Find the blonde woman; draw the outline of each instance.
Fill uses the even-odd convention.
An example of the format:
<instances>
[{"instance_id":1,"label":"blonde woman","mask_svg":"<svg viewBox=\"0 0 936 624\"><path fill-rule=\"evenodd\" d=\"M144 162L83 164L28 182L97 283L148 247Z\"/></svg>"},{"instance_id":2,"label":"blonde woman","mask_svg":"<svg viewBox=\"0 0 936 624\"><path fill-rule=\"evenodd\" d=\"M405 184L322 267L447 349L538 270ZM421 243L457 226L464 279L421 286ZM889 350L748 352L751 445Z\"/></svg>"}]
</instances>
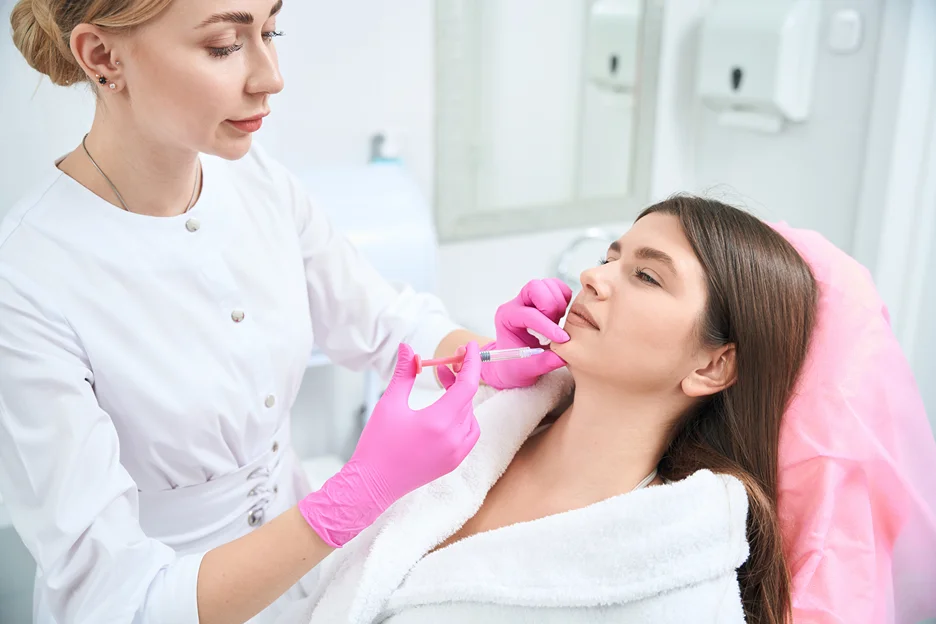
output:
<instances>
[{"instance_id":1,"label":"blonde woman","mask_svg":"<svg viewBox=\"0 0 936 624\"><path fill-rule=\"evenodd\" d=\"M305 594L317 563L373 522L395 499L457 467L479 435L470 402L481 380L497 388L529 386L541 375L564 364L554 353L481 369L474 336L452 324L436 298L391 288L330 225L289 172L252 144L252 134L271 110L270 97L283 89L274 43L281 2L269 0L19 0L11 15L14 42L28 63L58 85L90 85L98 102L90 130L75 150L48 165L48 178L10 209L0 229L0 492L16 529L37 562L34 620L43 624L94 622L195 623L269 621L290 601ZM320 490L310 494L289 441L290 410L314 342L335 361L353 368L373 367L395 378L368 423L350 463ZM569 338L557 325L572 293L555 282L534 281L498 310L496 349L527 344L527 327L560 342ZM467 366L439 402L419 413L409 409L406 398L415 377L412 354L448 354L468 342Z\"/></svg>"}]
</instances>

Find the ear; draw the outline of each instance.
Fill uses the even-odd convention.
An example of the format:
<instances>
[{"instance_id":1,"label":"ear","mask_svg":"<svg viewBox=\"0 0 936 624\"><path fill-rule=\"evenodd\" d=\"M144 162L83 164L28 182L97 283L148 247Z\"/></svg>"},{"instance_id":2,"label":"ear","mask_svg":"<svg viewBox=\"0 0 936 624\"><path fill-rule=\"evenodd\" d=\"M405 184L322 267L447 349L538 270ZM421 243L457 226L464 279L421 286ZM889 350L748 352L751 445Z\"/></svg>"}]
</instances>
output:
<instances>
[{"instance_id":1,"label":"ear","mask_svg":"<svg viewBox=\"0 0 936 624\"><path fill-rule=\"evenodd\" d=\"M703 362L702 366L694 370L681 381L681 388L685 395L694 398L709 396L720 392L734 384L736 380L736 349L734 344L728 344L708 353L708 358Z\"/></svg>"},{"instance_id":2,"label":"ear","mask_svg":"<svg viewBox=\"0 0 936 624\"><path fill-rule=\"evenodd\" d=\"M108 85L115 84L118 90L122 85L122 68L113 48L113 35L108 33L93 25L84 23L75 27L70 38L70 46L74 57L85 72L93 80L97 81L99 77L107 78L105 83L96 82L97 86L110 90Z\"/></svg>"}]
</instances>

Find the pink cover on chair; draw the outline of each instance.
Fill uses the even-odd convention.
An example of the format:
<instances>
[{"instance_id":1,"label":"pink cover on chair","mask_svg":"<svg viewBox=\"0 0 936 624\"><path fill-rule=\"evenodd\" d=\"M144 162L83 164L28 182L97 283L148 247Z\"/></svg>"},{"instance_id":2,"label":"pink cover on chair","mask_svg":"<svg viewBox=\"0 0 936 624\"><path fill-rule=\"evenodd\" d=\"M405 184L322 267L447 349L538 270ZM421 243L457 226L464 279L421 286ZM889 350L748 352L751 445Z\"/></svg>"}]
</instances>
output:
<instances>
[{"instance_id":1,"label":"pink cover on chair","mask_svg":"<svg viewBox=\"0 0 936 624\"><path fill-rule=\"evenodd\" d=\"M815 232L794 229L780 223L772 226L789 240L810 264L821 288L818 322L797 394L785 416L780 438L779 509L787 561L791 571L794 623L889 624L915 624L924 618L936 616L936 445L913 375L890 327L889 316L867 270Z\"/></svg>"}]
</instances>

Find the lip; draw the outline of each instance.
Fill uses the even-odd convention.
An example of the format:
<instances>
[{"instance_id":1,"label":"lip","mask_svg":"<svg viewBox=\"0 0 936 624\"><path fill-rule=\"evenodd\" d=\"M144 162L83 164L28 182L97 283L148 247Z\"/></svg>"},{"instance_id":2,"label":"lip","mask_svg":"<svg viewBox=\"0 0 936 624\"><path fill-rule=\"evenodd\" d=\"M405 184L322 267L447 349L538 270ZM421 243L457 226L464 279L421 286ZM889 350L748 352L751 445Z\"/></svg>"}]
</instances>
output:
<instances>
[{"instance_id":1,"label":"lip","mask_svg":"<svg viewBox=\"0 0 936 624\"><path fill-rule=\"evenodd\" d=\"M269 111L250 117L237 120L227 120L227 122L242 132L250 133L258 131L262 125L263 118L269 115Z\"/></svg>"},{"instance_id":2,"label":"lip","mask_svg":"<svg viewBox=\"0 0 936 624\"><path fill-rule=\"evenodd\" d=\"M238 119L234 120L228 120L234 122L241 122L256 121L261 119L269 115L271 111L266 111L247 118Z\"/></svg>"},{"instance_id":3,"label":"lip","mask_svg":"<svg viewBox=\"0 0 936 624\"><path fill-rule=\"evenodd\" d=\"M589 326L596 330L600 329L595 319L585 306L579 303L575 303L571 306L567 320L567 321L571 320L573 324Z\"/></svg>"}]
</instances>

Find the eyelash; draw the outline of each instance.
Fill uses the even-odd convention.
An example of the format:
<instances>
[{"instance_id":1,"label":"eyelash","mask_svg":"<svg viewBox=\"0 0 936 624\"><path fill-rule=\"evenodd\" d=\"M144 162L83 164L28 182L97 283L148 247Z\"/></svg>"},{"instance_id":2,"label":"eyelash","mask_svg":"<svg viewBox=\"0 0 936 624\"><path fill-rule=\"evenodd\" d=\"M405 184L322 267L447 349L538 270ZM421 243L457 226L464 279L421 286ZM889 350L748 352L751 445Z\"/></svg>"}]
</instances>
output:
<instances>
[{"instance_id":1,"label":"eyelash","mask_svg":"<svg viewBox=\"0 0 936 624\"><path fill-rule=\"evenodd\" d=\"M642 269L639 267L635 267L634 274L637 278L646 283L650 285L657 286L661 285L652 277ZM606 258L602 258L598 260L600 266L608 264L610 261Z\"/></svg>"},{"instance_id":2,"label":"eyelash","mask_svg":"<svg viewBox=\"0 0 936 624\"><path fill-rule=\"evenodd\" d=\"M217 58L221 58L226 57L242 48L244 44L234 44L234 45L221 48L211 47L209 51L211 55ZM268 31L262 33L262 37L267 41L272 41L273 38L282 36L285 34L281 31Z\"/></svg>"},{"instance_id":3,"label":"eyelash","mask_svg":"<svg viewBox=\"0 0 936 624\"><path fill-rule=\"evenodd\" d=\"M634 274L637 278L646 283L650 285L657 286L661 285L652 277L639 267L635 267Z\"/></svg>"}]
</instances>

